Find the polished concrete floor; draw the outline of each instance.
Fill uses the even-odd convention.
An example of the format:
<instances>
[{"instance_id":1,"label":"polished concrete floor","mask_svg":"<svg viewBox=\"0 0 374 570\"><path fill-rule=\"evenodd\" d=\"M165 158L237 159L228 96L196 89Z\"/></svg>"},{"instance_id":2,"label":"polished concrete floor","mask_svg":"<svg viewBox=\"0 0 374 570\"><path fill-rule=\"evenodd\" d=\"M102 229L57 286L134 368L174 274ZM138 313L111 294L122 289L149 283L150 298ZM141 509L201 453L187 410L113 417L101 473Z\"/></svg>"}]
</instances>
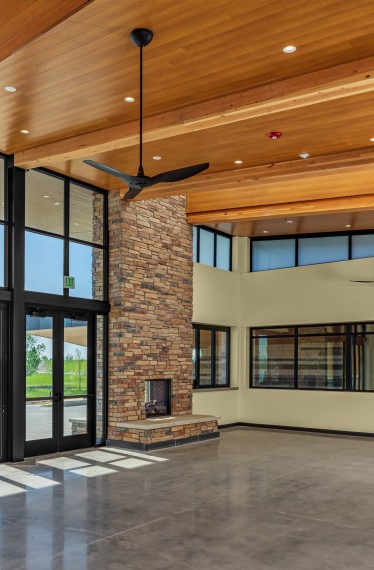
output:
<instances>
[{"instance_id":1,"label":"polished concrete floor","mask_svg":"<svg viewBox=\"0 0 374 570\"><path fill-rule=\"evenodd\" d=\"M374 440L265 430L241 429L225 431L220 440L177 448L152 454L169 461L152 461L135 469L114 468L104 475L82 476L69 469L58 469L46 464L21 466L23 471L61 484L0 498L0 570L32 569L39 570L192 570L234 569L239 570L374 570ZM104 465L93 457L71 455L75 461L81 460L93 467Z\"/></svg>"}]
</instances>

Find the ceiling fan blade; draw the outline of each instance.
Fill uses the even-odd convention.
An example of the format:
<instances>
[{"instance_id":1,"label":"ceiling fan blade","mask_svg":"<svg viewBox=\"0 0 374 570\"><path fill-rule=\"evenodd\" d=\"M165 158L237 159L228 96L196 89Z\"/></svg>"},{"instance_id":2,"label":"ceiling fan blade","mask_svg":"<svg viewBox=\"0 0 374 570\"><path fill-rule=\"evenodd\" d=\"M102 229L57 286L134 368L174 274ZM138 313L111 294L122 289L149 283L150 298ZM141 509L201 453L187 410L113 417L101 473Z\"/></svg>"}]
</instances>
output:
<instances>
[{"instance_id":1,"label":"ceiling fan blade","mask_svg":"<svg viewBox=\"0 0 374 570\"><path fill-rule=\"evenodd\" d=\"M355 283L365 283L367 284L374 283L374 280L350 280L350 282Z\"/></svg>"},{"instance_id":2,"label":"ceiling fan blade","mask_svg":"<svg viewBox=\"0 0 374 570\"><path fill-rule=\"evenodd\" d=\"M138 188L140 187L134 188L136 187L130 187L129 189L123 197L124 200L132 199L136 197L142 190L144 188Z\"/></svg>"},{"instance_id":3,"label":"ceiling fan blade","mask_svg":"<svg viewBox=\"0 0 374 570\"><path fill-rule=\"evenodd\" d=\"M134 185L137 181L137 177L129 175L123 172L110 167L98 162L90 160L84 160L83 162L104 172L114 176L120 179L129 186Z\"/></svg>"},{"instance_id":4,"label":"ceiling fan blade","mask_svg":"<svg viewBox=\"0 0 374 570\"><path fill-rule=\"evenodd\" d=\"M204 163L196 165L190 166L179 169L168 171L157 175L151 178L151 183L148 185L154 185L159 183L168 182L175 182L189 178L205 170L209 167L209 163Z\"/></svg>"}]
</instances>

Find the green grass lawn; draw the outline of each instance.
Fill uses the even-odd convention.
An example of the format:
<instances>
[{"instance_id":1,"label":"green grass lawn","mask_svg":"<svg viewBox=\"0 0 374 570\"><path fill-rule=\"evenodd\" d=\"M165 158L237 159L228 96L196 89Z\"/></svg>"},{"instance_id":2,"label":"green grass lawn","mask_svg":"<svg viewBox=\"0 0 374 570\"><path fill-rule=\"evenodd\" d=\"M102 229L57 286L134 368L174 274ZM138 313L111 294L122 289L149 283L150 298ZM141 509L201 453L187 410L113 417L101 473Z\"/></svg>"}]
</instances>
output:
<instances>
[{"instance_id":1,"label":"green grass lawn","mask_svg":"<svg viewBox=\"0 0 374 570\"><path fill-rule=\"evenodd\" d=\"M78 362L73 360L64 360L64 396L71 396L81 394L85 394L87 390L87 381L86 362L81 362L80 389L79 384ZM52 376L51 372L37 372L30 376L26 377L26 398L45 397L50 397L52 388Z\"/></svg>"}]
</instances>

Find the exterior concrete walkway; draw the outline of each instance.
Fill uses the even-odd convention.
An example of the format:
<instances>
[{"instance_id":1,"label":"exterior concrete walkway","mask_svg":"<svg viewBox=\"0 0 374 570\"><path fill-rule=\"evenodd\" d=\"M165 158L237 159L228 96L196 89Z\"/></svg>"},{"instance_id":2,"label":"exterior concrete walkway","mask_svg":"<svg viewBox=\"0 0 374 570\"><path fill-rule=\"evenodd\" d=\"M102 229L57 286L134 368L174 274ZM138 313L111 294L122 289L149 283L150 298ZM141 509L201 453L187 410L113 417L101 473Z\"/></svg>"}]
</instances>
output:
<instances>
[{"instance_id":1,"label":"exterior concrete walkway","mask_svg":"<svg viewBox=\"0 0 374 570\"><path fill-rule=\"evenodd\" d=\"M374 569L374 440L325 436L289 432L241 429L222 432L221 440L166 450L152 455L169 459L132 470L116 468L107 474L95 477L80 476L73 472L41 464L21 466L26 472L61 483L0 499L0 569L5 570L28 569L49 570L162 570L227 570L361 570ZM71 458L100 466L100 455L75 456Z\"/></svg>"}]
</instances>

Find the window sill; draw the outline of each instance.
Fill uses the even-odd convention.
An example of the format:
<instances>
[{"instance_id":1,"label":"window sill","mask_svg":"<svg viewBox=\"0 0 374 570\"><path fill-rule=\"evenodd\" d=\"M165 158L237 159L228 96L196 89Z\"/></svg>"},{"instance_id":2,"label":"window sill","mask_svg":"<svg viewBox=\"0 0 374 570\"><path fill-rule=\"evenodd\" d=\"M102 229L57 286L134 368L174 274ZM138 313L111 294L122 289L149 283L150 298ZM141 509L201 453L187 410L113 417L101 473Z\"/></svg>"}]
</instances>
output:
<instances>
[{"instance_id":1,"label":"window sill","mask_svg":"<svg viewBox=\"0 0 374 570\"><path fill-rule=\"evenodd\" d=\"M237 386L233 387L225 387L219 388L215 387L203 388L193 388L193 392L199 393L200 392L210 392L215 391L219 392L226 391L239 390L239 387Z\"/></svg>"}]
</instances>

